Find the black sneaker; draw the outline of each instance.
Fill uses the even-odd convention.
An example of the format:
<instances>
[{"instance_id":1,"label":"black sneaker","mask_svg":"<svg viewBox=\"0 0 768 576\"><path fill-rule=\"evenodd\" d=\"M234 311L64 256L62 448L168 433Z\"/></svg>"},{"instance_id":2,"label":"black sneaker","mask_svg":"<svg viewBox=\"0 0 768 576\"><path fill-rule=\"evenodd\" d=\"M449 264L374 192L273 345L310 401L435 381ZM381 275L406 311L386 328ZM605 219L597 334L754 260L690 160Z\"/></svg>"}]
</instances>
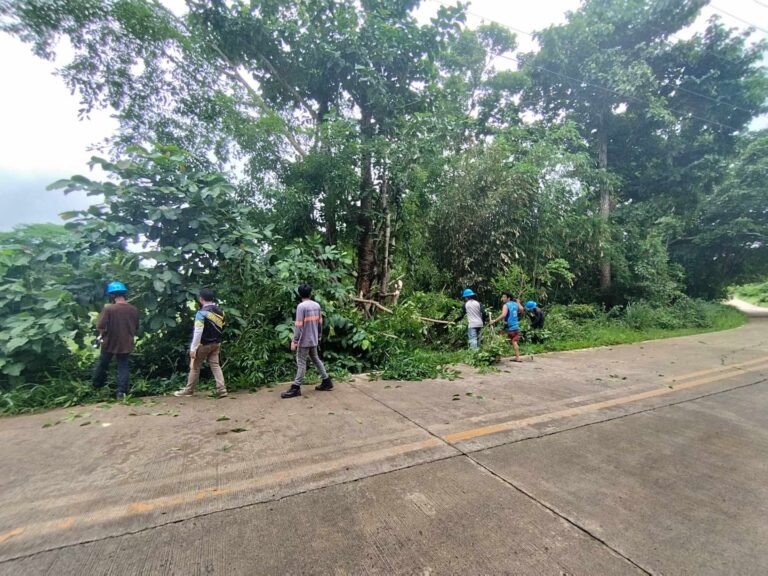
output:
<instances>
[{"instance_id":1,"label":"black sneaker","mask_svg":"<svg viewBox=\"0 0 768 576\"><path fill-rule=\"evenodd\" d=\"M315 389L319 391L329 391L333 389L333 384L330 378L331 377L329 377L322 380L320 385L316 385Z\"/></svg>"},{"instance_id":2,"label":"black sneaker","mask_svg":"<svg viewBox=\"0 0 768 576\"><path fill-rule=\"evenodd\" d=\"M281 394L281 398L285 399L290 398L301 396L301 391L300 386L292 385L289 389Z\"/></svg>"}]
</instances>

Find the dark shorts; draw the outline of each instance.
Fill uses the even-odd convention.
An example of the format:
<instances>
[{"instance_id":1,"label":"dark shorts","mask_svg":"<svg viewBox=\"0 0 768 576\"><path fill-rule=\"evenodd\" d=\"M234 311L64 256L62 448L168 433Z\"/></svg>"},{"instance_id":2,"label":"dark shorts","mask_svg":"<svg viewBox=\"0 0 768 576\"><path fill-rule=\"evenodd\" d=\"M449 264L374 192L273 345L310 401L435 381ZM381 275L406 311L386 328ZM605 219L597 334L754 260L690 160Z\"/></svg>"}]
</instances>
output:
<instances>
[{"instance_id":1,"label":"dark shorts","mask_svg":"<svg viewBox=\"0 0 768 576\"><path fill-rule=\"evenodd\" d=\"M505 334L509 337L510 343L514 343L519 341L520 337L520 333L519 330L515 330L511 331L500 331L500 334Z\"/></svg>"}]
</instances>

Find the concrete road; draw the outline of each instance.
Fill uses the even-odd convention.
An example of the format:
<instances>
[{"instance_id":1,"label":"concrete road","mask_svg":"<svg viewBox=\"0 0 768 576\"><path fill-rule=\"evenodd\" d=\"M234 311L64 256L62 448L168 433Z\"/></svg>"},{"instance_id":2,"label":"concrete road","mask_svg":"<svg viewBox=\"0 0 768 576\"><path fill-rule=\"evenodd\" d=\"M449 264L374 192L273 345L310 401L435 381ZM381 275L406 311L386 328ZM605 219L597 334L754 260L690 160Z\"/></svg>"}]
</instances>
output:
<instances>
[{"instance_id":1,"label":"concrete road","mask_svg":"<svg viewBox=\"0 0 768 576\"><path fill-rule=\"evenodd\" d=\"M542 355L521 364L503 363L499 372L481 374L466 366L456 381L390 382L359 378L324 394L307 387L303 398L281 401L278 389L223 398L155 398L133 406L99 405L0 420L0 495L0 574L26 575L137 574L766 574L768 565L768 318L754 318L747 326L727 332L568 353Z\"/></svg>"}]
</instances>

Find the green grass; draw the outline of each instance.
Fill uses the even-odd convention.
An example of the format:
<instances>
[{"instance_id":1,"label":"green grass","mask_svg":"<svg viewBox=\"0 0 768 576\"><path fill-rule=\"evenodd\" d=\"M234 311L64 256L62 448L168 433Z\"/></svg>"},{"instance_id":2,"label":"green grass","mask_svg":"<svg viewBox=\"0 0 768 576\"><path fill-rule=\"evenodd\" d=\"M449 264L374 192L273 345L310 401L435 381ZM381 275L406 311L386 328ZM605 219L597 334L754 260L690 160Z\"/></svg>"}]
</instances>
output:
<instances>
[{"instance_id":1,"label":"green grass","mask_svg":"<svg viewBox=\"0 0 768 576\"><path fill-rule=\"evenodd\" d=\"M723 305L711 305L718 307L719 313L714 315L711 326L698 327L666 328L651 327L643 329L632 329L620 322L607 323L599 320L584 322L580 327L580 335L575 337L560 339L555 339L539 344L531 344L525 343L521 345L521 352L534 353L561 351L634 343L643 341L678 337L734 329L746 323L747 315L732 307Z\"/></svg>"}]
</instances>

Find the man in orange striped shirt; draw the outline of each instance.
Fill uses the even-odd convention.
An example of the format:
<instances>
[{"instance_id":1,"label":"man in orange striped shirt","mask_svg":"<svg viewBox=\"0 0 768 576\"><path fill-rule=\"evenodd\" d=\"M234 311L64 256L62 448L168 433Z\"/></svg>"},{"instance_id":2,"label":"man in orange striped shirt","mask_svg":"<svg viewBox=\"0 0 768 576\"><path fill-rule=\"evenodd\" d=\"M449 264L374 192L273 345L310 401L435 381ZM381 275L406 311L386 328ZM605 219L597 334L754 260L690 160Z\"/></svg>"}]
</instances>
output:
<instances>
[{"instance_id":1,"label":"man in orange striped shirt","mask_svg":"<svg viewBox=\"0 0 768 576\"><path fill-rule=\"evenodd\" d=\"M318 347L321 339L322 327L322 313L320 305L311 299L312 291L311 287L305 283L297 288L302 301L297 307L293 339L291 343L291 351L297 351L297 372L294 382L290 388L281 394L281 398L289 398L301 396L301 386L303 382L308 358L312 360L322 380L320 384L315 389L321 391L330 391L334 386L318 354Z\"/></svg>"}]
</instances>

